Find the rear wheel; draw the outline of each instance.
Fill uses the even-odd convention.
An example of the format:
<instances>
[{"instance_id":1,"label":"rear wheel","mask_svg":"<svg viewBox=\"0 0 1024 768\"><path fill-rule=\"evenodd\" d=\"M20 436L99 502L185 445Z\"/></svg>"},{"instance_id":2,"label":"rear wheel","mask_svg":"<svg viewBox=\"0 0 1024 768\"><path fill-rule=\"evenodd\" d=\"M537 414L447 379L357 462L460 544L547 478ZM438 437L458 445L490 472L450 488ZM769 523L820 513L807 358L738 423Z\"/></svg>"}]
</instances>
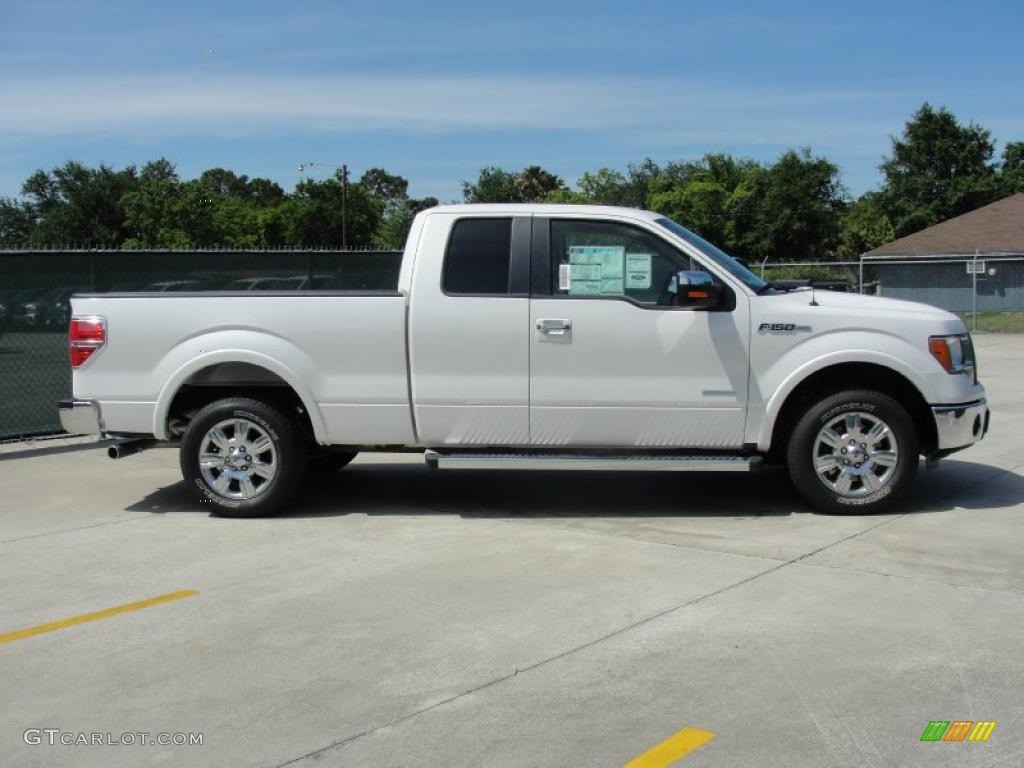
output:
<instances>
[{"instance_id":1,"label":"rear wheel","mask_svg":"<svg viewBox=\"0 0 1024 768\"><path fill-rule=\"evenodd\" d=\"M230 517L252 517L273 513L293 498L302 483L306 468L305 446L298 425L274 408L262 402L246 398L231 398L213 402L199 411L191 421L183 438L180 454L181 469L186 482L203 503L211 505L215 514Z\"/></svg>"},{"instance_id":2,"label":"rear wheel","mask_svg":"<svg viewBox=\"0 0 1024 768\"><path fill-rule=\"evenodd\" d=\"M919 441L911 418L899 403L886 395L870 390L851 390L826 397L811 405L795 427L788 444L787 461L791 478L798 491L815 507L824 512L844 514L874 513L888 508L904 494L915 476L919 460Z\"/></svg>"}]
</instances>

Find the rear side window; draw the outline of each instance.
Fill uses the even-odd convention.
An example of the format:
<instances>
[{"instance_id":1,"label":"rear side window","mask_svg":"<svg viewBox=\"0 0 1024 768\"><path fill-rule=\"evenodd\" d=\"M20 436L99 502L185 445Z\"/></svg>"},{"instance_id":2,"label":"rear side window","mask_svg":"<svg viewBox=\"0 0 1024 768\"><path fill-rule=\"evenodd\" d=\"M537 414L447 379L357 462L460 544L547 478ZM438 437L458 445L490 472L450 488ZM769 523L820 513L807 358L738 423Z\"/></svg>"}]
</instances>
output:
<instances>
[{"instance_id":1,"label":"rear side window","mask_svg":"<svg viewBox=\"0 0 1024 768\"><path fill-rule=\"evenodd\" d=\"M455 222L450 237L443 269L442 288L446 294L489 294L507 295L509 291L512 222L512 218L465 218Z\"/></svg>"}]
</instances>

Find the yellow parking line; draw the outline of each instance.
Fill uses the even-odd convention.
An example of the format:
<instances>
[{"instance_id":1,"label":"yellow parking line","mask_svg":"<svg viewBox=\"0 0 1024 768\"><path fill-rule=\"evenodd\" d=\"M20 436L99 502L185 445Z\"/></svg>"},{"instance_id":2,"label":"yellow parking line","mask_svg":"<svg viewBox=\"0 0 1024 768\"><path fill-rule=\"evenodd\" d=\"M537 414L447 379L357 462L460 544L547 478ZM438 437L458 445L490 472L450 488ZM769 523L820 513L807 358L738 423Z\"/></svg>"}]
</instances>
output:
<instances>
[{"instance_id":1,"label":"yellow parking line","mask_svg":"<svg viewBox=\"0 0 1024 768\"><path fill-rule=\"evenodd\" d=\"M150 607L164 603L194 596L200 593L195 590L183 590L123 605L58 621L48 623L0 635L0 644L72 626Z\"/></svg>"},{"instance_id":2,"label":"yellow parking line","mask_svg":"<svg viewBox=\"0 0 1024 768\"><path fill-rule=\"evenodd\" d=\"M623 768L665 768L708 741L715 737L715 733L692 727L686 727L669 738L625 764Z\"/></svg>"}]
</instances>

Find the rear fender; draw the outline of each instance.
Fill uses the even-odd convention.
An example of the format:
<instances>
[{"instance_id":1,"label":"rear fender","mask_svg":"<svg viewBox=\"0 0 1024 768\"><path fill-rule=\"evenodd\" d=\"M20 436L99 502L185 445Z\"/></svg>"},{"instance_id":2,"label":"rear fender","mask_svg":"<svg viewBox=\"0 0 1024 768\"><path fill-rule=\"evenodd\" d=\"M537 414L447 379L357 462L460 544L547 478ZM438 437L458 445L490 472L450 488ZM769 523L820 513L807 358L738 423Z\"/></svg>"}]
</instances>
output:
<instances>
[{"instance_id":1,"label":"rear fender","mask_svg":"<svg viewBox=\"0 0 1024 768\"><path fill-rule=\"evenodd\" d=\"M308 414L317 444L327 444L327 434L323 417L312 394L303 382L304 378L291 367L273 356L250 349L228 348L219 349L213 340L192 339L187 342L188 349L194 350L197 345L216 350L192 357L175 369L159 394L154 415L153 434L160 440L169 440L168 416L171 405L179 390L193 375L206 368L222 363L247 363L264 369L276 375L291 387L301 401ZM301 360L305 354L295 347L291 354ZM169 359L187 345L183 344L168 354ZM274 343L280 344L283 340L272 336Z\"/></svg>"}]
</instances>

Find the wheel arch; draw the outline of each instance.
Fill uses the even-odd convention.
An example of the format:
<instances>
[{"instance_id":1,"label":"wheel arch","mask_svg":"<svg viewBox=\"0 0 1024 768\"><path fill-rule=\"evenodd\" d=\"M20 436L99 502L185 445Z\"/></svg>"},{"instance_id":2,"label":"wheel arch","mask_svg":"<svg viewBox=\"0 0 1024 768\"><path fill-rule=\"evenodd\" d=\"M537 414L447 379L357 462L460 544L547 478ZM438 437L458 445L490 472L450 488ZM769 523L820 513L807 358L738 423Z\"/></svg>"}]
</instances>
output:
<instances>
[{"instance_id":1,"label":"wheel arch","mask_svg":"<svg viewBox=\"0 0 1024 768\"><path fill-rule=\"evenodd\" d=\"M784 454L786 443L793 428L808 405L830 394L850 389L871 389L892 397L906 409L917 431L921 452L927 454L937 445L936 427L930 406L921 391L906 375L886 365L873 362L851 362L835 363L814 371L793 385L782 401L771 424L767 444L769 460L778 462Z\"/></svg>"},{"instance_id":2,"label":"wheel arch","mask_svg":"<svg viewBox=\"0 0 1024 768\"><path fill-rule=\"evenodd\" d=\"M170 421L217 399L235 396L262 399L297 416L317 443L327 444L326 429L323 418L314 398L294 371L268 355L246 350L224 350L205 354L189 361L176 370L161 390L154 413L153 433L159 439L169 439L174 436Z\"/></svg>"}]
</instances>

